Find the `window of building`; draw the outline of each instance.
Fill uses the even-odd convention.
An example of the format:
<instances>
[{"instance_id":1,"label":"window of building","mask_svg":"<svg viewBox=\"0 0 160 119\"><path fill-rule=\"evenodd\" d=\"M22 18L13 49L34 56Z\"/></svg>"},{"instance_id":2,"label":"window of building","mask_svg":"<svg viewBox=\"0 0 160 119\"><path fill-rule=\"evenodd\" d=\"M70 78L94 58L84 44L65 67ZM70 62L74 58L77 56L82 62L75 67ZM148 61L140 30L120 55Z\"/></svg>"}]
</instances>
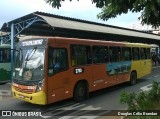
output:
<instances>
[{"instance_id":1,"label":"window of building","mask_svg":"<svg viewBox=\"0 0 160 119\"><path fill-rule=\"evenodd\" d=\"M104 46L93 46L92 48L93 62L94 63L104 63L108 62L108 47Z\"/></svg>"}]
</instances>

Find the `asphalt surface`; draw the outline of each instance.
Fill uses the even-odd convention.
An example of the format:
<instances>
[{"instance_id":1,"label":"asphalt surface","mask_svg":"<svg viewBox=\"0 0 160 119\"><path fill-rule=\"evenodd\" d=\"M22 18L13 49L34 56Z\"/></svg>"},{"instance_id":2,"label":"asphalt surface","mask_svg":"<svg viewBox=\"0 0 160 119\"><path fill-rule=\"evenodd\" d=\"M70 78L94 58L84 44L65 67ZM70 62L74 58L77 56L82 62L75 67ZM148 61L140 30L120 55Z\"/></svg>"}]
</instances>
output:
<instances>
[{"instance_id":1,"label":"asphalt surface","mask_svg":"<svg viewBox=\"0 0 160 119\"><path fill-rule=\"evenodd\" d=\"M153 70L152 74L145 77L138 81L136 85L130 86L126 83L108 88L98 91L91 93L91 94L90 98L80 103L73 102L73 100L71 99L44 106L36 105L12 98L11 93L4 93L0 93L0 109L1 111L8 110L6 111L11 111L12 115L12 117L9 116L1 117L0 118L4 119L15 118L15 119L24 118L22 119L29 118L26 116L30 115L29 119L38 119L42 118L49 119L99 119L103 118L104 119L105 117L101 117L108 114L113 110L126 110L128 106L120 104L120 96L121 92L125 91L129 93L133 92L138 93L142 91L148 91L151 87L153 80L158 81L156 82L160 83L160 67L155 67L157 68L153 68ZM10 91L10 84L0 85L0 91ZM20 112L19 115L14 111ZM32 112L37 112L37 115L36 115ZM110 118L112 117L108 116L106 118ZM43 116L39 116L40 113Z\"/></svg>"}]
</instances>

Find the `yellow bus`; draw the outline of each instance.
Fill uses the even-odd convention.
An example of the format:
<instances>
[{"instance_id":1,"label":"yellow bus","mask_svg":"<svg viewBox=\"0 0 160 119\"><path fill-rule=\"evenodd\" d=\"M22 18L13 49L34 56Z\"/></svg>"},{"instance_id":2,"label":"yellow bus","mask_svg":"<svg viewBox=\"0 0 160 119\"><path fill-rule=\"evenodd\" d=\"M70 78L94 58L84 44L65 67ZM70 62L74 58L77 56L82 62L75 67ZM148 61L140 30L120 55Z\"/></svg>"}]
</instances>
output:
<instances>
[{"instance_id":1,"label":"yellow bus","mask_svg":"<svg viewBox=\"0 0 160 119\"><path fill-rule=\"evenodd\" d=\"M138 79L151 73L152 65L150 55L150 45L137 43L117 42L109 41L93 40L72 38L54 37L38 37L36 38L29 39L22 41L20 41L17 46L17 51L15 55L15 65L13 73L12 92L14 97L32 103L37 104L44 105L52 103L69 98L73 97L74 100L78 102L83 100L89 97L89 92L95 91L104 88L108 87L125 82L129 81L132 85L136 83L137 79Z\"/></svg>"}]
</instances>

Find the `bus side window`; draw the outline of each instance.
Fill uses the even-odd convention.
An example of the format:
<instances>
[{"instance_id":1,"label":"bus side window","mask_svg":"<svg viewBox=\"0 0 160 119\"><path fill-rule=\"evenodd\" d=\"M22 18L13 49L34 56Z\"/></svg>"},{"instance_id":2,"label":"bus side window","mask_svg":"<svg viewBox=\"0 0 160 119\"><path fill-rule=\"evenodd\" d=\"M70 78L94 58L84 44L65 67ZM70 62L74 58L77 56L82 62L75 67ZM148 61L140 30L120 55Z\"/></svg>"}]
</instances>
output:
<instances>
[{"instance_id":1,"label":"bus side window","mask_svg":"<svg viewBox=\"0 0 160 119\"><path fill-rule=\"evenodd\" d=\"M11 53L10 55L10 49L4 49L4 60L3 58L4 62L8 63L9 61L10 63L10 57Z\"/></svg>"},{"instance_id":2,"label":"bus side window","mask_svg":"<svg viewBox=\"0 0 160 119\"><path fill-rule=\"evenodd\" d=\"M3 63L1 62L5 63L9 63L10 61L10 57L11 53L10 55L10 49L1 49L0 52L0 62Z\"/></svg>"},{"instance_id":3,"label":"bus side window","mask_svg":"<svg viewBox=\"0 0 160 119\"><path fill-rule=\"evenodd\" d=\"M3 49L0 49L0 63L4 62L3 61Z\"/></svg>"},{"instance_id":4,"label":"bus side window","mask_svg":"<svg viewBox=\"0 0 160 119\"><path fill-rule=\"evenodd\" d=\"M110 47L109 50L109 56L110 62L114 62L121 61L121 48L116 46L114 47Z\"/></svg>"},{"instance_id":5,"label":"bus side window","mask_svg":"<svg viewBox=\"0 0 160 119\"><path fill-rule=\"evenodd\" d=\"M127 61L131 60L131 48L127 47L122 47L122 57L123 61Z\"/></svg>"},{"instance_id":6,"label":"bus side window","mask_svg":"<svg viewBox=\"0 0 160 119\"><path fill-rule=\"evenodd\" d=\"M146 48L140 48L140 53L142 61L144 59L146 59Z\"/></svg>"},{"instance_id":7,"label":"bus side window","mask_svg":"<svg viewBox=\"0 0 160 119\"><path fill-rule=\"evenodd\" d=\"M147 58L145 59L151 59L151 54L150 50L151 52L150 48L147 48L146 51L146 56Z\"/></svg>"},{"instance_id":8,"label":"bus side window","mask_svg":"<svg viewBox=\"0 0 160 119\"><path fill-rule=\"evenodd\" d=\"M48 75L51 76L57 73L68 69L67 50L64 48L51 48L50 46L48 56Z\"/></svg>"},{"instance_id":9,"label":"bus side window","mask_svg":"<svg viewBox=\"0 0 160 119\"><path fill-rule=\"evenodd\" d=\"M134 47L133 49L132 47L132 56L133 54L132 58L133 56L133 60L140 60L140 57L139 48Z\"/></svg>"},{"instance_id":10,"label":"bus side window","mask_svg":"<svg viewBox=\"0 0 160 119\"><path fill-rule=\"evenodd\" d=\"M92 49L93 59L93 63L107 63L108 61L108 47L104 46L93 46Z\"/></svg>"},{"instance_id":11,"label":"bus side window","mask_svg":"<svg viewBox=\"0 0 160 119\"><path fill-rule=\"evenodd\" d=\"M80 45L71 45L71 65L73 66L82 65L91 64L91 47L90 46Z\"/></svg>"}]
</instances>

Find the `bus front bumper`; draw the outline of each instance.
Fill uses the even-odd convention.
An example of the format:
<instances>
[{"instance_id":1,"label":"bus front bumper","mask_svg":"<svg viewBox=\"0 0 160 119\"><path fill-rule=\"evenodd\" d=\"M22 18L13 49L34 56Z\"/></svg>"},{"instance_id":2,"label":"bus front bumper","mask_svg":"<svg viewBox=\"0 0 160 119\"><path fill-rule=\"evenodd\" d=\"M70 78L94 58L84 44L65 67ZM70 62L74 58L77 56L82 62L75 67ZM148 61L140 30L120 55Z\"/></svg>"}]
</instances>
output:
<instances>
[{"instance_id":1,"label":"bus front bumper","mask_svg":"<svg viewBox=\"0 0 160 119\"><path fill-rule=\"evenodd\" d=\"M18 99L26 101L34 104L45 105L46 105L47 101L46 100L46 96L45 92L41 91L35 93L29 94L24 93L16 91L12 86L12 93L13 97L17 98Z\"/></svg>"}]
</instances>

